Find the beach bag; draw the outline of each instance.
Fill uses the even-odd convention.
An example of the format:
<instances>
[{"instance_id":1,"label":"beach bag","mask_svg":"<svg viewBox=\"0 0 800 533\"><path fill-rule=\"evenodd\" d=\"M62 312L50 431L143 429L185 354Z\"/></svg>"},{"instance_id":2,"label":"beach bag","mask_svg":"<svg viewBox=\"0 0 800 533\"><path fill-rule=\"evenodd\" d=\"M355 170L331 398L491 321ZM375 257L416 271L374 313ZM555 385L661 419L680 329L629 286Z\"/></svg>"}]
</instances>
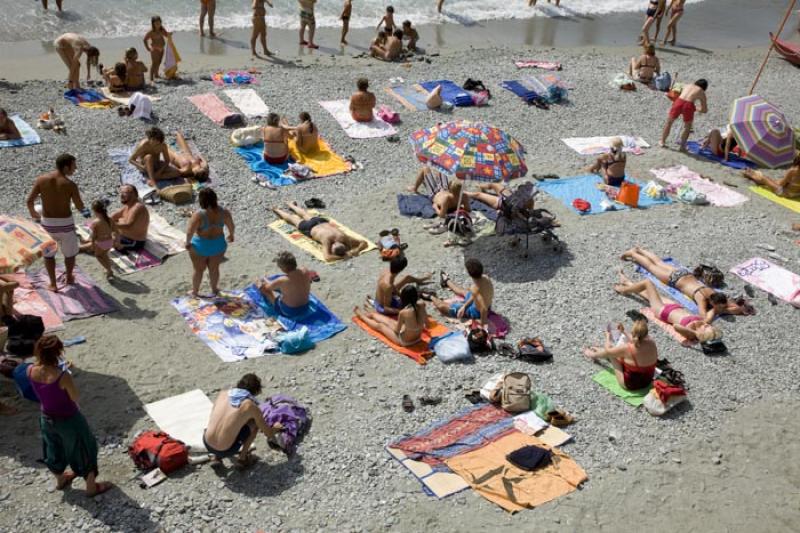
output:
<instances>
[{"instance_id":1,"label":"beach bag","mask_svg":"<svg viewBox=\"0 0 800 533\"><path fill-rule=\"evenodd\" d=\"M464 83L462 87L464 90L474 92L486 92L488 97L489 90L485 86L482 81L473 79L469 77Z\"/></svg>"},{"instance_id":2,"label":"beach bag","mask_svg":"<svg viewBox=\"0 0 800 533\"><path fill-rule=\"evenodd\" d=\"M654 83L656 90L664 92L669 91L672 84L672 78L669 72L664 72L657 75L654 79Z\"/></svg>"},{"instance_id":3,"label":"beach bag","mask_svg":"<svg viewBox=\"0 0 800 533\"><path fill-rule=\"evenodd\" d=\"M724 274L717 267L710 265L700 264L693 270L693 275L700 280L707 286L718 289L724 286Z\"/></svg>"},{"instance_id":4,"label":"beach bag","mask_svg":"<svg viewBox=\"0 0 800 533\"><path fill-rule=\"evenodd\" d=\"M636 86L634 81L630 77L623 73L618 73L611 82L610 85L618 88L622 90L632 91L636 91Z\"/></svg>"},{"instance_id":5,"label":"beach bag","mask_svg":"<svg viewBox=\"0 0 800 533\"><path fill-rule=\"evenodd\" d=\"M294 354L304 352L314 348L315 344L311 339L309 330L305 325L298 329L284 333L276 337L281 352L287 354Z\"/></svg>"},{"instance_id":6,"label":"beach bag","mask_svg":"<svg viewBox=\"0 0 800 533\"><path fill-rule=\"evenodd\" d=\"M530 403L531 381L529 374L514 372L505 375L503 378L500 402L502 409L510 413L517 413L530 410Z\"/></svg>"},{"instance_id":7,"label":"beach bag","mask_svg":"<svg viewBox=\"0 0 800 533\"><path fill-rule=\"evenodd\" d=\"M21 357L29 357L33 355L33 351L35 344L44 333L45 329L42 318L34 315L23 314L15 316L7 316L3 318L3 322L8 329L7 333L6 350L9 353Z\"/></svg>"},{"instance_id":8,"label":"beach bag","mask_svg":"<svg viewBox=\"0 0 800 533\"><path fill-rule=\"evenodd\" d=\"M484 91L472 92L471 94L474 106L479 107L488 105L488 102L490 98L490 94L488 90Z\"/></svg>"},{"instance_id":9,"label":"beach bag","mask_svg":"<svg viewBox=\"0 0 800 533\"><path fill-rule=\"evenodd\" d=\"M400 117L398 113L385 105L381 105L377 113L378 117L382 120L390 124L396 124L400 122Z\"/></svg>"},{"instance_id":10,"label":"beach bag","mask_svg":"<svg viewBox=\"0 0 800 533\"><path fill-rule=\"evenodd\" d=\"M627 181L623 181L620 186L618 195L615 200L630 207L638 208L639 195L640 189L639 185Z\"/></svg>"},{"instance_id":11,"label":"beach bag","mask_svg":"<svg viewBox=\"0 0 800 533\"><path fill-rule=\"evenodd\" d=\"M453 332L435 341L433 348L438 359L443 363L447 364L455 362L467 362L473 359L467 339L461 332Z\"/></svg>"},{"instance_id":12,"label":"beach bag","mask_svg":"<svg viewBox=\"0 0 800 533\"><path fill-rule=\"evenodd\" d=\"M245 126L246 124L245 120L243 115L237 113L233 113L224 117L223 122L223 127L230 128L239 128Z\"/></svg>"},{"instance_id":13,"label":"beach bag","mask_svg":"<svg viewBox=\"0 0 800 533\"><path fill-rule=\"evenodd\" d=\"M529 363L540 363L548 361L554 358L552 354L538 338L525 338L518 341L516 358Z\"/></svg>"},{"instance_id":14,"label":"beach bag","mask_svg":"<svg viewBox=\"0 0 800 533\"><path fill-rule=\"evenodd\" d=\"M671 385L660 380L656 380L653 387L644 398L643 406L648 413L654 416L662 416L674 407L687 399L686 391L683 387Z\"/></svg>"},{"instance_id":15,"label":"beach bag","mask_svg":"<svg viewBox=\"0 0 800 533\"><path fill-rule=\"evenodd\" d=\"M164 432L146 431L135 438L128 448L128 454L139 469L144 470L159 468L164 474L168 474L179 469L188 463L188 447L182 442L172 438Z\"/></svg>"},{"instance_id":16,"label":"beach bag","mask_svg":"<svg viewBox=\"0 0 800 533\"><path fill-rule=\"evenodd\" d=\"M163 200L175 204L183 204L192 202L193 198L193 186L189 183L182 183L180 184L168 186L158 190L158 195Z\"/></svg>"},{"instance_id":17,"label":"beach bag","mask_svg":"<svg viewBox=\"0 0 800 533\"><path fill-rule=\"evenodd\" d=\"M489 378L489 379L480 390L480 396L485 400L492 403L499 403L503 383L504 373L498 373Z\"/></svg>"}]
</instances>

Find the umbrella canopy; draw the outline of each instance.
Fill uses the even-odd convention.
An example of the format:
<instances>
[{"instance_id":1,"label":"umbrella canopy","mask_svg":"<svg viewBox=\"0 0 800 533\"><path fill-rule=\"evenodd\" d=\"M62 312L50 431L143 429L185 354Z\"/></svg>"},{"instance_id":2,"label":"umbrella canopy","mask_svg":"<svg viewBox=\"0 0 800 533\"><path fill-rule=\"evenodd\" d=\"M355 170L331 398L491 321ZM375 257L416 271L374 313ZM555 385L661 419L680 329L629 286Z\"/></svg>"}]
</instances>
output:
<instances>
[{"instance_id":1,"label":"umbrella canopy","mask_svg":"<svg viewBox=\"0 0 800 533\"><path fill-rule=\"evenodd\" d=\"M451 174L463 179L473 179L483 181L506 181L513 178L522 176L528 171L524 160L524 149L518 141L505 132L488 124L479 122L455 121L416 131L410 135L410 141L419 160L436 166Z\"/></svg>"},{"instance_id":2,"label":"umbrella canopy","mask_svg":"<svg viewBox=\"0 0 800 533\"><path fill-rule=\"evenodd\" d=\"M57 248L57 244L47 232L34 222L14 217L0 216L0 273L10 273L26 267L44 254L54 252Z\"/></svg>"},{"instance_id":3,"label":"umbrella canopy","mask_svg":"<svg viewBox=\"0 0 800 533\"><path fill-rule=\"evenodd\" d=\"M765 167L774 168L790 164L794 157L794 132L781 111L763 98L757 95L752 95L735 100L732 107L730 120L731 128L741 149L745 152L747 159Z\"/></svg>"}]
</instances>

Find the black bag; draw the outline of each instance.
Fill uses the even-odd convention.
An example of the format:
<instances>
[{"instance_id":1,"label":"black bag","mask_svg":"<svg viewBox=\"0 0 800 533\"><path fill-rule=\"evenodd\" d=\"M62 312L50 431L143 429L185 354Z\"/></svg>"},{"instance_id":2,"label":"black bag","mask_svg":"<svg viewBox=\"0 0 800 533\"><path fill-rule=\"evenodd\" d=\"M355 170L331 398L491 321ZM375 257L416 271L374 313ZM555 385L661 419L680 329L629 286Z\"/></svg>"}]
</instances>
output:
<instances>
[{"instance_id":1,"label":"black bag","mask_svg":"<svg viewBox=\"0 0 800 533\"><path fill-rule=\"evenodd\" d=\"M235 128L242 127L246 125L243 115L237 113L233 113L225 117L223 121L223 127L230 128Z\"/></svg>"},{"instance_id":2,"label":"black bag","mask_svg":"<svg viewBox=\"0 0 800 533\"><path fill-rule=\"evenodd\" d=\"M8 338L6 346L6 351L14 355L22 357L30 357L33 353L34 345L44 333L45 328L41 317L33 315L22 314L22 315L3 317L3 323L8 327Z\"/></svg>"},{"instance_id":3,"label":"black bag","mask_svg":"<svg viewBox=\"0 0 800 533\"><path fill-rule=\"evenodd\" d=\"M694 269L693 274L696 278L702 281L706 285L712 288L718 289L723 287L724 283L724 274L716 266L701 264Z\"/></svg>"},{"instance_id":4,"label":"black bag","mask_svg":"<svg viewBox=\"0 0 800 533\"><path fill-rule=\"evenodd\" d=\"M701 343L701 349L705 355L716 355L723 354L727 352L727 348L723 341L719 340L710 341Z\"/></svg>"},{"instance_id":5,"label":"black bag","mask_svg":"<svg viewBox=\"0 0 800 533\"><path fill-rule=\"evenodd\" d=\"M492 342L486 330L480 327L474 327L468 332L467 339L471 353L476 354L482 354L493 350Z\"/></svg>"},{"instance_id":6,"label":"black bag","mask_svg":"<svg viewBox=\"0 0 800 533\"><path fill-rule=\"evenodd\" d=\"M449 232L455 233L460 236L471 236L473 232L473 227L472 220L466 212L458 210L458 212L446 215L446 226Z\"/></svg>"},{"instance_id":7,"label":"black bag","mask_svg":"<svg viewBox=\"0 0 800 533\"><path fill-rule=\"evenodd\" d=\"M548 466L551 462L552 452L547 449L535 446L529 445L516 450L508 454L506 458L511 464L519 468L527 471L531 471Z\"/></svg>"},{"instance_id":8,"label":"black bag","mask_svg":"<svg viewBox=\"0 0 800 533\"><path fill-rule=\"evenodd\" d=\"M523 338L518 342L517 349L517 359L531 363L541 363L551 360L553 357L552 353L547 349L539 338Z\"/></svg>"}]
</instances>

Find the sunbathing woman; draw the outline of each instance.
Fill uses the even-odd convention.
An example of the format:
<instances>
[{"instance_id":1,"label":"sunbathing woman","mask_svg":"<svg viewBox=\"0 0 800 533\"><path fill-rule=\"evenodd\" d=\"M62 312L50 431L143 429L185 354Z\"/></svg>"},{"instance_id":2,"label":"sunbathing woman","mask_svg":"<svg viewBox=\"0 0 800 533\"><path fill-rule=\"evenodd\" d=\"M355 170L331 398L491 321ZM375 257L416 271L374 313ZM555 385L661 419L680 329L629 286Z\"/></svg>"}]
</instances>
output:
<instances>
[{"instance_id":1,"label":"sunbathing woman","mask_svg":"<svg viewBox=\"0 0 800 533\"><path fill-rule=\"evenodd\" d=\"M288 140L290 133L288 125L285 120L281 120L278 114L274 113L270 113L267 118L267 124L262 131L264 146L263 157L266 162L272 164L277 165L287 162L289 155Z\"/></svg>"},{"instance_id":2,"label":"sunbathing woman","mask_svg":"<svg viewBox=\"0 0 800 533\"><path fill-rule=\"evenodd\" d=\"M418 302L418 292L416 287L412 285L405 285L400 293L401 309L398 314L396 320L375 312L364 312L355 306L354 311L355 315L365 322L369 327L379 332L392 342L405 347L414 345L420 341L422 333L427 323L427 315L424 303Z\"/></svg>"},{"instance_id":3,"label":"sunbathing woman","mask_svg":"<svg viewBox=\"0 0 800 533\"><path fill-rule=\"evenodd\" d=\"M650 84L653 80L655 76L661 73L660 62L655 53L655 46L648 43L644 49L644 53L638 58L632 58L630 63L628 72L629 76L645 84Z\"/></svg>"},{"instance_id":4,"label":"sunbathing woman","mask_svg":"<svg viewBox=\"0 0 800 533\"><path fill-rule=\"evenodd\" d=\"M14 121L10 119L5 109L0 108L0 140L13 140L20 139L21 135Z\"/></svg>"},{"instance_id":5,"label":"sunbathing woman","mask_svg":"<svg viewBox=\"0 0 800 533\"><path fill-rule=\"evenodd\" d=\"M688 339L703 342L721 339L722 335L721 331L705 322L700 316L694 315L677 303L667 298L663 298L649 279L634 283L620 271L621 282L613 286L616 292L623 295L633 294L646 299L654 316L663 322L672 325L677 332Z\"/></svg>"},{"instance_id":6,"label":"sunbathing woman","mask_svg":"<svg viewBox=\"0 0 800 533\"><path fill-rule=\"evenodd\" d=\"M319 145L319 134L318 129L312 121L309 113L302 111L299 115L300 124L295 127L291 128L294 137L296 142L297 150L302 153L311 153L318 149Z\"/></svg>"},{"instance_id":7,"label":"sunbathing woman","mask_svg":"<svg viewBox=\"0 0 800 533\"><path fill-rule=\"evenodd\" d=\"M586 168L586 171L597 174L600 174L607 185L615 187L620 187L625 178L626 157L623 151L623 142L621 138L616 137L611 140L610 153L603 155L597 159L595 164Z\"/></svg>"},{"instance_id":8,"label":"sunbathing woman","mask_svg":"<svg viewBox=\"0 0 800 533\"><path fill-rule=\"evenodd\" d=\"M640 320L635 322L630 333L630 340L627 340L628 335L624 335L624 340L615 346L610 331L605 331L605 348L595 347L584 349L584 355L595 363L599 359L608 359L615 373L618 383L627 390L638 390L649 386L652 382L658 358L658 353L655 343L648 335L647 321Z\"/></svg>"},{"instance_id":9,"label":"sunbathing woman","mask_svg":"<svg viewBox=\"0 0 800 533\"><path fill-rule=\"evenodd\" d=\"M713 128L703 140L701 147L710 149L716 156L728 161L731 152L738 156L744 158L744 155L739 148L735 137L730 127L727 127L724 133L719 129Z\"/></svg>"},{"instance_id":10,"label":"sunbathing woman","mask_svg":"<svg viewBox=\"0 0 800 533\"><path fill-rule=\"evenodd\" d=\"M743 170L743 176L766 188L770 189L773 193L786 198L795 199L800 198L800 154L797 154L793 161L792 165L786 172L783 178L779 180L772 179L757 170L747 169Z\"/></svg>"},{"instance_id":11,"label":"sunbathing woman","mask_svg":"<svg viewBox=\"0 0 800 533\"><path fill-rule=\"evenodd\" d=\"M126 89L127 68L125 64L121 62L117 62L113 68L106 69L102 71L102 75L108 89L112 93L123 93Z\"/></svg>"},{"instance_id":12,"label":"sunbathing woman","mask_svg":"<svg viewBox=\"0 0 800 533\"><path fill-rule=\"evenodd\" d=\"M200 182L206 181L209 176L209 169L207 161L202 155L193 153L182 132L176 132L176 142L180 152L175 152L172 148L168 148L170 165L178 169L181 177L187 177L192 178Z\"/></svg>"}]
</instances>

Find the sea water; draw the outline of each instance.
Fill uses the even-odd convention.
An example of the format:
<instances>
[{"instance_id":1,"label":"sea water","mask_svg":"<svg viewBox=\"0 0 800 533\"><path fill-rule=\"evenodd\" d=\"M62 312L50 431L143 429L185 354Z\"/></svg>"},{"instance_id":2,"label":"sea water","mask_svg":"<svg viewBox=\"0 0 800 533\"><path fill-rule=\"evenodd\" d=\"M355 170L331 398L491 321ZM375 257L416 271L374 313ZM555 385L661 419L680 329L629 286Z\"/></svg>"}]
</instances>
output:
<instances>
[{"instance_id":1,"label":"sea water","mask_svg":"<svg viewBox=\"0 0 800 533\"><path fill-rule=\"evenodd\" d=\"M50 40L64 32L71 31L90 37L115 37L144 35L149 28L151 15L160 15L168 31L193 30L197 29L200 0L63 0L64 13L56 13L55 0L49 0L50 12L43 12L40 0L0 0L0 43L33 40ZM353 0L351 27L376 27L388 5L395 7L395 20L397 24L407 19L418 25L445 22L467 25L483 20L526 18L534 16L567 17L601 15L610 13L644 11L648 5L648 0L563 0L559 9L545 0L539 0L537 8L529 8L527 0L445 0L443 14L436 13L436 0ZM251 27L251 0L217 0L215 23L216 29ZM298 27L298 5L296 0L272 0L274 8L267 7L267 22L269 27L293 29ZM339 18L344 0L318 0L316 7L317 27L341 26ZM703 0L688 0L689 5Z\"/></svg>"}]
</instances>

